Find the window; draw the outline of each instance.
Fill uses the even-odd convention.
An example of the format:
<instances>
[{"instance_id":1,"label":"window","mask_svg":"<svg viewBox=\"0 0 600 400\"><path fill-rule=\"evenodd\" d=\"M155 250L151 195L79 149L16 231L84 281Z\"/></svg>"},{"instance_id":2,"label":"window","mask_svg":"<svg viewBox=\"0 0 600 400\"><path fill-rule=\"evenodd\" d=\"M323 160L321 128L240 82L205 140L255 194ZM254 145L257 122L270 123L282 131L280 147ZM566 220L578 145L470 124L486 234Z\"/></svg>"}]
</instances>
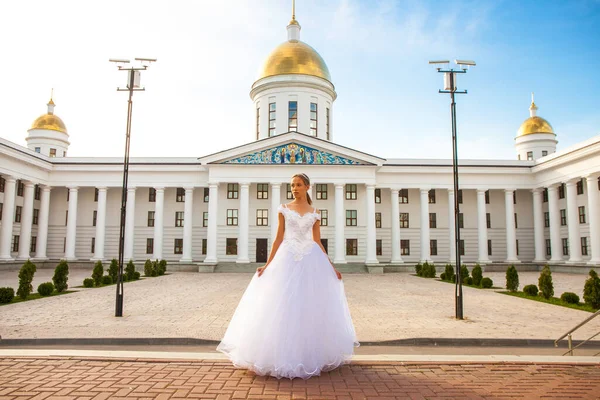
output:
<instances>
[{"instance_id":1,"label":"window","mask_svg":"<svg viewBox=\"0 0 600 400\"><path fill-rule=\"evenodd\" d=\"M238 224L238 210L236 209L228 209L227 212L227 225L230 226L237 226Z\"/></svg>"},{"instance_id":2,"label":"window","mask_svg":"<svg viewBox=\"0 0 600 400\"><path fill-rule=\"evenodd\" d=\"M20 235L13 235L12 250L12 252L18 252L19 248Z\"/></svg>"},{"instance_id":3,"label":"window","mask_svg":"<svg viewBox=\"0 0 600 400\"><path fill-rule=\"evenodd\" d=\"M268 199L268 191L269 185L266 183L260 183L258 184L257 185L257 199Z\"/></svg>"},{"instance_id":4,"label":"window","mask_svg":"<svg viewBox=\"0 0 600 400\"><path fill-rule=\"evenodd\" d=\"M41 153L41 147L35 147L35 152L37 153Z\"/></svg>"},{"instance_id":5,"label":"window","mask_svg":"<svg viewBox=\"0 0 600 400\"><path fill-rule=\"evenodd\" d=\"M91 240L91 247L90 251L92 254L95 253L95 237L92 237Z\"/></svg>"},{"instance_id":6,"label":"window","mask_svg":"<svg viewBox=\"0 0 600 400\"><path fill-rule=\"evenodd\" d=\"M520 241L516 240L516 254L518 257L519 253L519 242Z\"/></svg>"},{"instance_id":7,"label":"window","mask_svg":"<svg viewBox=\"0 0 600 400\"><path fill-rule=\"evenodd\" d=\"M436 196L435 189L430 189L428 193L428 200L429 204L435 204L436 202Z\"/></svg>"},{"instance_id":8,"label":"window","mask_svg":"<svg viewBox=\"0 0 600 400\"><path fill-rule=\"evenodd\" d=\"M35 185L34 198L36 200L41 200L41 187L39 185Z\"/></svg>"},{"instance_id":9,"label":"window","mask_svg":"<svg viewBox=\"0 0 600 400\"><path fill-rule=\"evenodd\" d=\"M320 226L328 226L328 211L326 210L320 209L322 210L319 210L321 217Z\"/></svg>"},{"instance_id":10,"label":"window","mask_svg":"<svg viewBox=\"0 0 600 400\"><path fill-rule=\"evenodd\" d=\"M430 240L430 255L432 256L436 256L438 255L437 240Z\"/></svg>"},{"instance_id":11,"label":"window","mask_svg":"<svg viewBox=\"0 0 600 400\"><path fill-rule=\"evenodd\" d=\"M21 180L17 180L17 196L23 197L24 191L24 184Z\"/></svg>"},{"instance_id":12,"label":"window","mask_svg":"<svg viewBox=\"0 0 600 400\"><path fill-rule=\"evenodd\" d=\"M519 228L518 227L518 222L517 213L514 213L514 221L515 229Z\"/></svg>"},{"instance_id":13,"label":"window","mask_svg":"<svg viewBox=\"0 0 600 400\"><path fill-rule=\"evenodd\" d=\"M550 239L546 239L545 241L546 245L546 254L547 256L551 256L551 243Z\"/></svg>"},{"instance_id":14,"label":"window","mask_svg":"<svg viewBox=\"0 0 600 400\"><path fill-rule=\"evenodd\" d=\"M32 236L31 238L30 247L30 253L34 253L36 252L37 242L37 238L36 236Z\"/></svg>"},{"instance_id":15,"label":"window","mask_svg":"<svg viewBox=\"0 0 600 400\"><path fill-rule=\"evenodd\" d=\"M183 188L177 188L176 191L176 202L184 202L185 200L185 189Z\"/></svg>"},{"instance_id":16,"label":"window","mask_svg":"<svg viewBox=\"0 0 600 400\"><path fill-rule=\"evenodd\" d=\"M67 203L70 199L70 190L71 189L67 188Z\"/></svg>"},{"instance_id":17,"label":"window","mask_svg":"<svg viewBox=\"0 0 600 400\"><path fill-rule=\"evenodd\" d=\"M38 225L39 221L39 209L33 209L33 213L32 224L34 225ZM1 213L1 209L0 211Z\"/></svg>"},{"instance_id":18,"label":"window","mask_svg":"<svg viewBox=\"0 0 600 400\"><path fill-rule=\"evenodd\" d=\"M179 238L175 239L174 240L174 254L182 254L183 252L183 239Z\"/></svg>"},{"instance_id":19,"label":"window","mask_svg":"<svg viewBox=\"0 0 600 400\"><path fill-rule=\"evenodd\" d=\"M3 193L5 192L5 178L1 177L0 178L0 192Z\"/></svg>"},{"instance_id":20,"label":"window","mask_svg":"<svg viewBox=\"0 0 600 400\"><path fill-rule=\"evenodd\" d=\"M67 153L66 151L63 151L63 157L66 157Z\"/></svg>"},{"instance_id":21,"label":"window","mask_svg":"<svg viewBox=\"0 0 600 400\"><path fill-rule=\"evenodd\" d=\"M298 121L298 106L297 101L289 101L288 104L288 131L290 132L294 131L295 132L297 131Z\"/></svg>"},{"instance_id":22,"label":"window","mask_svg":"<svg viewBox=\"0 0 600 400\"><path fill-rule=\"evenodd\" d=\"M208 212L203 212L203 221L202 226L204 227L208 227Z\"/></svg>"},{"instance_id":23,"label":"window","mask_svg":"<svg viewBox=\"0 0 600 400\"><path fill-rule=\"evenodd\" d=\"M382 226L382 222L381 217L382 219L381 212L376 212L375 215L375 224L376 228L381 228Z\"/></svg>"},{"instance_id":24,"label":"window","mask_svg":"<svg viewBox=\"0 0 600 400\"><path fill-rule=\"evenodd\" d=\"M583 180L584 179L580 179L576 184L577 195L582 195L584 193Z\"/></svg>"},{"instance_id":25,"label":"window","mask_svg":"<svg viewBox=\"0 0 600 400\"><path fill-rule=\"evenodd\" d=\"M460 229L463 229L464 227L464 215L463 213L459 213L458 216L458 224Z\"/></svg>"},{"instance_id":26,"label":"window","mask_svg":"<svg viewBox=\"0 0 600 400\"><path fill-rule=\"evenodd\" d=\"M316 184L316 199L321 200L327 200L328 196L328 188L327 184Z\"/></svg>"},{"instance_id":27,"label":"window","mask_svg":"<svg viewBox=\"0 0 600 400\"><path fill-rule=\"evenodd\" d=\"M401 251L401 255L406 255L406 256L410 255L410 241L408 240L401 239L400 242Z\"/></svg>"},{"instance_id":28,"label":"window","mask_svg":"<svg viewBox=\"0 0 600 400\"><path fill-rule=\"evenodd\" d=\"M567 256L569 255L568 240L567 238L562 238L562 248L563 256Z\"/></svg>"},{"instance_id":29,"label":"window","mask_svg":"<svg viewBox=\"0 0 600 400\"><path fill-rule=\"evenodd\" d=\"M202 255L206 255L207 253L207 239L205 238L203 239L202 240L202 246L201 253Z\"/></svg>"},{"instance_id":30,"label":"window","mask_svg":"<svg viewBox=\"0 0 600 400\"><path fill-rule=\"evenodd\" d=\"M17 223L21 222L22 212L22 206L16 206L15 214L15 218L14 222Z\"/></svg>"},{"instance_id":31,"label":"window","mask_svg":"<svg viewBox=\"0 0 600 400\"><path fill-rule=\"evenodd\" d=\"M227 186L227 198L230 199L238 199L239 195L239 184L235 183L228 183Z\"/></svg>"},{"instance_id":32,"label":"window","mask_svg":"<svg viewBox=\"0 0 600 400\"><path fill-rule=\"evenodd\" d=\"M381 189L375 189L375 202L376 204L380 204L381 202Z\"/></svg>"},{"instance_id":33,"label":"window","mask_svg":"<svg viewBox=\"0 0 600 400\"><path fill-rule=\"evenodd\" d=\"M578 207L579 213L579 222L582 224L586 223L585 206L580 206Z\"/></svg>"},{"instance_id":34,"label":"window","mask_svg":"<svg viewBox=\"0 0 600 400\"><path fill-rule=\"evenodd\" d=\"M3 203L0 203L0 222L2 219L3 207Z\"/></svg>"},{"instance_id":35,"label":"window","mask_svg":"<svg viewBox=\"0 0 600 400\"><path fill-rule=\"evenodd\" d=\"M100 189L96 188L94 190L94 202L98 202L98 198L99 190Z\"/></svg>"},{"instance_id":36,"label":"window","mask_svg":"<svg viewBox=\"0 0 600 400\"><path fill-rule=\"evenodd\" d=\"M462 238L459 242L459 254L462 256L466 255L465 254L465 243L463 239Z\"/></svg>"},{"instance_id":37,"label":"window","mask_svg":"<svg viewBox=\"0 0 600 400\"><path fill-rule=\"evenodd\" d=\"M156 189L152 188L149 188L149 202L155 202L156 200Z\"/></svg>"},{"instance_id":38,"label":"window","mask_svg":"<svg viewBox=\"0 0 600 400\"><path fill-rule=\"evenodd\" d=\"M376 254L377 256L381 256L382 254L382 240L380 239L376 239Z\"/></svg>"},{"instance_id":39,"label":"window","mask_svg":"<svg viewBox=\"0 0 600 400\"><path fill-rule=\"evenodd\" d=\"M68 224L68 216L69 214L68 210L66 210L65 215L65 226L69 225Z\"/></svg>"},{"instance_id":40,"label":"window","mask_svg":"<svg viewBox=\"0 0 600 400\"><path fill-rule=\"evenodd\" d=\"M260 209L256 210L256 225L259 226L268 226L268 209Z\"/></svg>"},{"instance_id":41,"label":"window","mask_svg":"<svg viewBox=\"0 0 600 400\"><path fill-rule=\"evenodd\" d=\"M463 193L462 189L459 189L457 195L459 205L460 204L464 203L463 202Z\"/></svg>"},{"instance_id":42,"label":"window","mask_svg":"<svg viewBox=\"0 0 600 400\"><path fill-rule=\"evenodd\" d=\"M565 209L561 209L560 212L560 220L561 226L566 226L567 224L566 210Z\"/></svg>"},{"instance_id":43,"label":"window","mask_svg":"<svg viewBox=\"0 0 600 400\"><path fill-rule=\"evenodd\" d=\"M358 255L358 240L356 239L346 239L346 255L350 256L354 256Z\"/></svg>"},{"instance_id":44,"label":"window","mask_svg":"<svg viewBox=\"0 0 600 400\"><path fill-rule=\"evenodd\" d=\"M326 108L326 139L329 140L330 140L330 109L328 108Z\"/></svg>"},{"instance_id":45,"label":"window","mask_svg":"<svg viewBox=\"0 0 600 400\"><path fill-rule=\"evenodd\" d=\"M564 199L565 197L565 187L564 183L559 186L558 187L558 193L559 199Z\"/></svg>"},{"instance_id":46,"label":"window","mask_svg":"<svg viewBox=\"0 0 600 400\"><path fill-rule=\"evenodd\" d=\"M490 195L489 190L486 190L485 193L485 204L490 204Z\"/></svg>"},{"instance_id":47,"label":"window","mask_svg":"<svg viewBox=\"0 0 600 400\"><path fill-rule=\"evenodd\" d=\"M357 210L346 210L346 226L357 226Z\"/></svg>"},{"instance_id":48,"label":"window","mask_svg":"<svg viewBox=\"0 0 600 400\"><path fill-rule=\"evenodd\" d=\"M175 214L175 227L183 227L184 225L184 212L182 211L176 211Z\"/></svg>"},{"instance_id":49,"label":"window","mask_svg":"<svg viewBox=\"0 0 600 400\"><path fill-rule=\"evenodd\" d=\"M582 237L580 238L581 242L581 253L583 256L587 256L588 254L588 246L587 241L588 243L587 237Z\"/></svg>"},{"instance_id":50,"label":"window","mask_svg":"<svg viewBox=\"0 0 600 400\"><path fill-rule=\"evenodd\" d=\"M436 213L429 213L429 227L432 228L437 228L437 222Z\"/></svg>"},{"instance_id":51,"label":"window","mask_svg":"<svg viewBox=\"0 0 600 400\"><path fill-rule=\"evenodd\" d=\"M492 240L488 239L487 242L487 244L488 256L492 256Z\"/></svg>"},{"instance_id":52,"label":"window","mask_svg":"<svg viewBox=\"0 0 600 400\"><path fill-rule=\"evenodd\" d=\"M54 148L50 148L49 155L49 157L56 157L56 149Z\"/></svg>"},{"instance_id":53,"label":"window","mask_svg":"<svg viewBox=\"0 0 600 400\"><path fill-rule=\"evenodd\" d=\"M63 242L63 252L66 252L66 237L62 238L64 239Z\"/></svg>"},{"instance_id":54,"label":"window","mask_svg":"<svg viewBox=\"0 0 600 400\"><path fill-rule=\"evenodd\" d=\"M543 201L544 202L548 202L548 189L546 188L544 188L542 193Z\"/></svg>"},{"instance_id":55,"label":"window","mask_svg":"<svg viewBox=\"0 0 600 400\"><path fill-rule=\"evenodd\" d=\"M147 238L146 245L146 254L153 254L153 250L154 240L153 238Z\"/></svg>"},{"instance_id":56,"label":"window","mask_svg":"<svg viewBox=\"0 0 600 400\"><path fill-rule=\"evenodd\" d=\"M237 255L237 238L227 238L226 241L226 255Z\"/></svg>"},{"instance_id":57,"label":"window","mask_svg":"<svg viewBox=\"0 0 600 400\"><path fill-rule=\"evenodd\" d=\"M490 213L486 213L486 225L489 230L491 227L491 215Z\"/></svg>"},{"instance_id":58,"label":"window","mask_svg":"<svg viewBox=\"0 0 600 400\"><path fill-rule=\"evenodd\" d=\"M513 191L513 204L517 204L516 193L518 192L516 191L517 190Z\"/></svg>"},{"instance_id":59,"label":"window","mask_svg":"<svg viewBox=\"0 0 600 400\"><path fill-rule=\"evenodd\" d=\"M293 199L293 195L291 189L291 184L288 183L286 187L286 199L291 200L289 199Z\"/></svg>"},{"instance_id":60,"label":"window","mask_svg":"<svg viewBox=\"0 0 600 400\"><path fill-rule=\"evenodd\" d=\"M346 200L356 200L357 198L357 185L355 184L346 184L345 189L345 196Z\"/></svg>"},{"instance_id":61,"label":"window","mask_svg":"<svg viewBox=\"0 0 600 400\"><path fill-rule=\"evenodd\" d=\"M550 223L549 212L544 212L544 227L550 227Z\"/></svg>"},{"instance_id":62,"label":"window","mask_svg":"<svg viewBox=\"0 0 600 400\"><path fill-rule=\"evenodd\" d=\"M260 128L260 107L257 107L256 112L256 140L260 139L259 138Z\"/></svg>"},{"instance_id":63,"label":"window","mask_svg":"<svg viewBox=\"0 0 600 400\"><path fill-rule=\"evenodd\" d=\"M544 150L542 150L542 157L543 157L548 155L548 151Z\"/></svg>"},{"instance_id":64,"label":"window","mask_svg":"<svg viewBox=\"0 0 600 400\"><path fill-rule=\"evenodd\" d=\"M317 136L317 129L318 125L317 121L318 107L316 103L310 103L310 135L315 136Z\"/></svg>"},{"instance_id":65,"label":"window","mask_svg":"<svg viewBox=\"0 0 600 400\"><path fill-rule=\"evenodd\" d=\"M400 228L409 228L409 213L399 213L400 221Z\"/></svg>"},{"instance_id":66,"label":"window","mask_svg":"<svg viewBox=\"0 0 600 400\"><path fill-rule=\"evenodd\" d=\"M272 102L274 103L269 103L269 135L267 136L271 137L275 135L276 131L276 103Z\"/></svg>"},{"instance_id":67,"label":"window","mask_svg":"<svg viewBox=\"0 0 600 400\"><path fill-rule=\"evenodd\" d=\"M408 189L400 189L399 192L399 203L406 204L410 203L409 202L408 191Z\"/></svg>"},{"instance_id":68,"label":"window","mask_svg":"<svg viewBox=\"0 0 600 400\"><path fill-rule=\"evenodd\" d=\"M209 202L209 197L210 189L208 188L203 188L203 192L204 202L207 203Z\"/></svg>"},{"instance_id":69,"label":"window","mask_svg":"<svg viewBox=\"0 0 600 400\"><path fill-rule=\"evenodd\" d=\"M96 226L97 222L97 212L95 209L93 212L93 217L92 226Z\"/></svg>"},{"instance_id":70,"label":"window","mask_svg":"<svg viewBox=\"0 0 600 400\"><path fill-rule=\"evenodd\" d=\"M527 160L533 160L533 153L534 152L531 151L527 152Z\"/></svg>"},{"instance_id":71,"label":"window","mask_svg":"<svg viewBox=\"0 0 600 400\"><path fill-rule=\"evenodd\" d=\"M148 211L147 226L150 227L154 227L155 225L155 211Z\"/></svg>"}]
</instances>

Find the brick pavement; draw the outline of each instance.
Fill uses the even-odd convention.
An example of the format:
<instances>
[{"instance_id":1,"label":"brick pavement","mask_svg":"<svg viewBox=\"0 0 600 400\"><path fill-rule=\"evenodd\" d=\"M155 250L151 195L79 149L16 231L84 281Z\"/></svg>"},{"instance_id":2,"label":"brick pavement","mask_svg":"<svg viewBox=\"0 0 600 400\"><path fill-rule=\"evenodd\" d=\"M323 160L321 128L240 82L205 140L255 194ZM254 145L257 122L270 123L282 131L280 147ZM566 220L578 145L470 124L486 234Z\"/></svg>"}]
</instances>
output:
<instances>
[{"instance_id":1,"label":"brick pavement","mask_svg":"<svg viewBox=\"0 0 600 400\"><path fill-rule=\"evenodd\" d=\"M220 360L178 360L72 357L1 357L0 362L0 399L10 400L15 399L175 399L179 398L200 399L272 399L276 400L289 399L349 400L366 399L538 399L560 399L564 398L593 399L600 398L600 364L502 363L485 363L357 361L308 380L296 379L292 380L258 376L251 372L233 367L229 362Z\"/></svg>"}]
</instances>

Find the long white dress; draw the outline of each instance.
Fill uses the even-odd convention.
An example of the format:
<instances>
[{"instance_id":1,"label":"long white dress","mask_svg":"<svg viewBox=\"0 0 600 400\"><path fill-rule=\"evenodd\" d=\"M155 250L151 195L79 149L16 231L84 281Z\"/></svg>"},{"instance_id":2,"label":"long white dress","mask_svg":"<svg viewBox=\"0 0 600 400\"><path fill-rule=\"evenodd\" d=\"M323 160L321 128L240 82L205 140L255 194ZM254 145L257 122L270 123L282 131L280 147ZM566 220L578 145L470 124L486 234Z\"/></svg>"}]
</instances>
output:
<instances>
[{"instance_id":1,"label":"long white dress","mask_svg":"<svg viewBox=\"0 0 600 400\"><path fill-rule=\"evenodd\" d=\"M260 375L269 375L279 378L301 378L306 379L350 362L355 347L359 346L346 298L343 281L338 279L327 256L313 239L312 234L313 225L321 216L314 210L303 215L280 204L278 211L285 217L285 232L283 241L271 262L260 277L255 272L236 309L224 336L217 349L227 355L236 367L248 369Z\"/></svg>"}]
</instances>

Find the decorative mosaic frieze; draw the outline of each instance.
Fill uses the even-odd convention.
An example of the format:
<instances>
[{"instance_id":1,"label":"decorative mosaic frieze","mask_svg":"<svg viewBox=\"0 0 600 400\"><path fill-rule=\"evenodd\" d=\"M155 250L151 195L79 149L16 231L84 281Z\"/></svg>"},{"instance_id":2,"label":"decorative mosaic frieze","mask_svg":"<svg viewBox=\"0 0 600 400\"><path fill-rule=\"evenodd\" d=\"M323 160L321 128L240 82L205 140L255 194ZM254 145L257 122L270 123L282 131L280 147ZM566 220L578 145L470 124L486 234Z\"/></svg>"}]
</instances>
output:
<instances>
[{"instance_id":1,"label":"decorative mosaic frieze","mask_svg":"<svg viewBox=\"0 0 600 400\"><path fill-rule=\"evenodd\" d=\"M279 146L263 150L222 162L228 164L299 164L352 165L360 165L364 163L306 146L295 143L289 143Z\"/></svg>"}]
</instances>

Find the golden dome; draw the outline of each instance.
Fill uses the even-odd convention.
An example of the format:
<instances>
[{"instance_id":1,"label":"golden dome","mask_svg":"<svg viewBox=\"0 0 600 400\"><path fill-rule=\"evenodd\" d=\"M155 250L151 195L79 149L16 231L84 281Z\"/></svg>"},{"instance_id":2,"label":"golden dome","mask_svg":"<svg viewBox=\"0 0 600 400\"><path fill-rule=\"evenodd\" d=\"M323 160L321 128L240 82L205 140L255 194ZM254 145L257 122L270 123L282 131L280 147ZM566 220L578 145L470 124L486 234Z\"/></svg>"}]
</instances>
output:
<instances>
[{"instance_id":1,"label":"golden dome","mask_svg":"<svg viewBox=\"0 0 600 400\"><path fill-rule=\"evenodd\" d=\"M286 41L274 49L267 58L258 77L260 79L271 76L291 74L301 74L319 77L331 82L331 77L327 66L325 62L315 49L303 42L299 41Z\"/></svg>"},{"instance_id":2,"label":"golden dome","mask_svg":"<svg viewBox=\"0 0 600 400\"><path fill-rule=\"evenodd\" d=\"M33 123L30 129L40 129L53 130L58 131L63 133L67 133L66 127L63 121L57 116L53 114L44 114L36 119Z\"/></svg>"},{"instance_id":3,"label":"golden dome","mask_svg":"<svg viewBox=\"0 0 600 400\"><path fill-rule=\"evenodd\" d=\"M524 121L517 133L517 137L532 134L539 133L543 133L554 134L553 129L547 120L537 116L532 116Z\"/></svg>"}]
</instances>

